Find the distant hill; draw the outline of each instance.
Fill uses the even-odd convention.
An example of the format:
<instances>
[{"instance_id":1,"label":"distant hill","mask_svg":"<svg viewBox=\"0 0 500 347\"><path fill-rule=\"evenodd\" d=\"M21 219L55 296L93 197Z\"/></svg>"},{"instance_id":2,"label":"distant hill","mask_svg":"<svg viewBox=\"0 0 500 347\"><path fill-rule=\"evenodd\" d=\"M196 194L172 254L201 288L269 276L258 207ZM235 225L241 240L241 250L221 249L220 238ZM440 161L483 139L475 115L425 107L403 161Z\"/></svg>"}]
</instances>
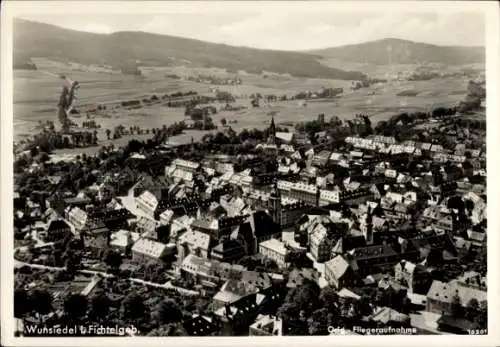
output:
<instances>
[{"instance_id":1,"label":"distant hill","mask_svg":"<svg viewBox=\"0 0 500 347\"><path fill-rule=\"evenodd\" d=\"M359 63L365 63L377 65L400 64L410 64L433 63L448 65L455 65L485 62L485 47L440 46L398 39L389 38L365 43L335 47L311 51L307 51L309 53L321 56L325 58L332 58L340 60L346 60Z\"/></svg>"},{"instance_id":2,"label":"distant hill","mask_svg":"<svg viewBox=\"0 0 500 347\"><path fill-rule=\"evenodd\" d=\"M70 61L82 64L105 64L124 71L135 71L139 60L143 65L171 66L188 64L194 67L209 67L226 68L232 70L243 70L250 73L260 73L264 71L287 73L297 77L310 77L352 80L363 78L365 74L355 71L345 71L325 66L320 63L315 55L301 52L290 52L237 47L183 38L139 32L119 32L111 34L96 34L65 29L57 26L24 20L17 18L14 22L13 38L14 68L25 65L33 57L41 57L66 62Z\"/></svg>"}]
</instances>

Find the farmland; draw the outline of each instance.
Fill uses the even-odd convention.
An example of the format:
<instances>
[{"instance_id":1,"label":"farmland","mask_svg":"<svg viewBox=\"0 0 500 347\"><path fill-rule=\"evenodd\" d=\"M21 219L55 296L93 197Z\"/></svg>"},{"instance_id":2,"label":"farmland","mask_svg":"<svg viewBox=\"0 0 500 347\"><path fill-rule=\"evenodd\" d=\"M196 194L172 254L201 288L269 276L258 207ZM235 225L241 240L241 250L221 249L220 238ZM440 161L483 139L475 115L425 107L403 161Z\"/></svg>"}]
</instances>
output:
<instances>
[{"instance_id":1,"label":"farmland","mask_svg":"<svg viewBox=\"0 0 500 347\"><path fill-rule=\"evenodd\" d=\"M276 121L294 123L315 118L320 113L325 113L328 117L335 115L343 119L348 119L358 112L371 116L374 123L399 112L406 111L426 110L433 107L451 105L463 99L466 93L467 79L455 78L445 78L428 81L395 81L353 91L349 89L350 81L296 78L285 76L263 78L259 75L244 74L242 85L220 86L220 90L226 90L242 98L237 100L236 104L249 107L245 110L220 112L212 117L217 125L223 117L230 121L237 120L231 126L237 131L243 128L264 128L269 120L267 114L271 111L276 111ZM149 70L142 76L91 72L71 71L66 75L73 80L77 80L81 83L76 107L83 110L101 104L117 103L123 100L140 98L151 95L193 90L201 94L209 94L214 86L183 80L177 80L164 77L165 73L183 73L178 70L170 68L162 70ZM64 81L55 76L56 69L41 71L14 71L14 133L16 138L33 133L39 120L56 120L56 104ZM105 129L121 124L127 127L137 125L146 128L160 127L184 120L184 108L169 108L159 103L133 110L120 109L112 109L96 116L95 120ZM323 87L344 87L344 94L336 99L308 101L306 106L297 101L282 101L271 104L263 103L260 108L251 108L248 96L253 93L284 95L290 96L302 91L317 90ZM85 116L77 115L73 119L77 124L85 120ZM205 70L196 73L209 73Z\"/></svg>"}]
</instances>

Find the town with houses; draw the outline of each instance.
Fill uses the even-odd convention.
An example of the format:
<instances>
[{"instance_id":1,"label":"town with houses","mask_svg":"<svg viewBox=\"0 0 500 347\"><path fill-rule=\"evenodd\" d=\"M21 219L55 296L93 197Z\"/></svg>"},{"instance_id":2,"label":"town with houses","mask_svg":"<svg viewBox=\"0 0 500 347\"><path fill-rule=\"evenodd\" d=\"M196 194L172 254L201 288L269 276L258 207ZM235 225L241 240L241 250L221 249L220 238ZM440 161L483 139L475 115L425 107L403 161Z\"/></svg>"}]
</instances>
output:
<instances>
[{"instance_id":1,"label":"town with houses","mask_svg":"<svg viewBox=\"0 0 500 347\"><path fill-rule=\"evenodd\" d=\"M18 336L52 336L65 327L75 327L74 336L98 335L81 326L127 327L111 329L114 336L266 336L410 334L487 334L486 240L487 236L485 126L457 124L456 116L439 109L427 114L404 114L372 127L369 117L360 115L346 122L323 114L290 130L281 128L274 123L279 115L271 114L268 129L234 132L229 125L195 143L170 144L167 127L147 141L131 140L125 147L104 146L94 155L81 154L70 159L46 154L36 147L16 153L14 197L15 279L14 310Z\"/></svg>"}]
</instances>

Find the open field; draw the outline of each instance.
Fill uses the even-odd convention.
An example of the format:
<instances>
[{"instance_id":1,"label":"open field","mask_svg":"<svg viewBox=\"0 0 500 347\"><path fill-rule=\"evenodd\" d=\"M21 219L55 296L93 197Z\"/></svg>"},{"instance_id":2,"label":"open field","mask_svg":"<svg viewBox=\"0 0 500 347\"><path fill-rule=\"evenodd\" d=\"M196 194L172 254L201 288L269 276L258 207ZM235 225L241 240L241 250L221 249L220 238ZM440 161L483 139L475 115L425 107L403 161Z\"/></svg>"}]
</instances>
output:
<instances>
[{"instance_id":1,"label":"open field","mask_svg":"<svg viewBox=\"0 0 500 347\"><path fill-rule=\"evenodd\" d=\"M349 89L350 81L296 78L281 76L277 78L265 78L261 76L247 74L243 79L243 84L235 86L220 86L220 90L226 90L237 95L247 95L258 92L262 94L293 95L301 91L317 90L323 87L344 87L344 95L336 99L307 101L307 107L298 101L277 102L270 105L263 103L260 108L250 108L250 99L240 99L235 103L249 108L239 111L220 112L212 117L217 125L224 116L228 121L237 120L231 125L236 131L246 128L262 128L268 125L270 111L277 111L276 120L278 124L284 121L294 123L315 119L319 113L324 113L328 118L335 115L343 119L352 118L355 113L363 113L372 117L372 123L382 120L400 112L421 110L426 111L435 107L452 105L464 99L468 80L460 78L445 78L428 81L396 82L376 85L354 91ZM175 69L166 68L161 71L152 69L143 77L107 73L53 70L37 71L14 71L14 134L17 139L35 132L38 121L57 120L57 101L64 82L56 74L65 73L72 80L78 80L81 86L78 92L77 108L83 109L101 104L107 104L124 100L140 98L151 95L193 90L201 94L210 94L211 85L182 80L175 80L164 77L165 73L175 72ZM143 128L159 128L185 119L183 108L169 108L159 103L133 110L120 108L106 111L105 115L98 116L94 119L103 127L99 135L105 137L104 130L120 124L127 127L137 125ZM78 124L85 120L85 115L76 115L72 119ZM414 96L397 96L405 91Z\"/></svg>"}]
</instances>

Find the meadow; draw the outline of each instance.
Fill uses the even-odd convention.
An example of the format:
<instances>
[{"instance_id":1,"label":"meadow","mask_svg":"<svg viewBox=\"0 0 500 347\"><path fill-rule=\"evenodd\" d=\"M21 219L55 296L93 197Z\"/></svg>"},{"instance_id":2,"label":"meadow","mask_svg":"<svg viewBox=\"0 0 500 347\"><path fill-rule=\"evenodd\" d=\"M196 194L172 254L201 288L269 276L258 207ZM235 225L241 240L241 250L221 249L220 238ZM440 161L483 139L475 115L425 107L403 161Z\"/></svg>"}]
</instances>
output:
<instances>
[{"instance_id":1,"label":"meadow","mask_svg":"<svg viewBox=\"0 0 500 347\"><path fill-rule=\"evenodd\" d=\"M244 84L232 86L216 86L221 89L243 97L254 93L284 95L290 96L302 91L317 90L323 87L344 87L344 94L336 99L322 100L309 100L306 105L298 101L281 101L270 104L262 103L260 108L250 108L250 99L246 98L238 99L236 104L248 107L240 111L223 111L213 116L214 122L220 126L220 120L225 117L228 122L237 121L230 125L237 131L246 128L265 128L270 120L269 113L274 111L277 124L284 122L295 123L315 119L319 113L324 113L328 119L334 115L342 119L349 119L359 112L372 117L372 122L381 121L399 112L427 111L435 107L453 105L464 99L468 80L464 78L445 78L426 81L396 81L355 90L350 90L351 82L338 80L295 78L284 75L270 75L266 79L261 75L241 74ZM193 90L201 94L214 94L211 90L215 86L184 80L176 80L164 76L169 73L184 75L189 74L190 69L174 68L156 69L144 70L144 76L133 76L111 73L72 71L66 72L69 79L80 81L80 86L76 108L83 109L101 104L117 103L123 100L134 99L175 92ZM57 122L57 102L62 87L66 82L56 75L62 70L48 69L41 71L32 71L20 70L14 72L14 135L17 139L34 133L39 121L53 120ZM99 137L105 139L104 130L120 124L127 127L137 125L143 128L159 128L185 119L183 108L168 108L160 103L133 110L128 110L121 108L108 110L94 119L102 126ZM183 142L201 138L203 132L189 131L173 141ZM224 70L208 68L190 72L194 75L199 74L211 74L224 75ZM85 120L85 115L77 115L72 119L78 124ZM414 96L397 96L401 93Z\"/></svg>"}]
</instances>

